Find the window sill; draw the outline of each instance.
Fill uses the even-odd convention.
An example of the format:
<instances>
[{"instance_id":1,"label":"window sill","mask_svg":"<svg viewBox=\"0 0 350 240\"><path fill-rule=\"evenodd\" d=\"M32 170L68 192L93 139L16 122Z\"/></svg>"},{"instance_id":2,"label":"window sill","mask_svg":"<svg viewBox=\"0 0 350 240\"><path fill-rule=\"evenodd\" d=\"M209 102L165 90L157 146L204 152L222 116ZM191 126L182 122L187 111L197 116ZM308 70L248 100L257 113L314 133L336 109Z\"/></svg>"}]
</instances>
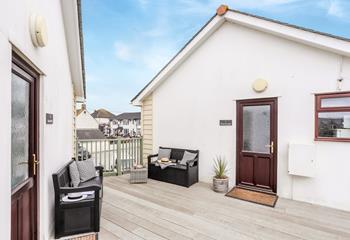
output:
<instances>
[{"instance_id":1,"label":"window sill","mask_svg":"<svg viewBox=\"0 0 350 240\"><path fill-rule=\"evenodd\" d=\"M314 141L327 142L350 142L350 138L315 138Z\"/></svg>"}]
</instances>

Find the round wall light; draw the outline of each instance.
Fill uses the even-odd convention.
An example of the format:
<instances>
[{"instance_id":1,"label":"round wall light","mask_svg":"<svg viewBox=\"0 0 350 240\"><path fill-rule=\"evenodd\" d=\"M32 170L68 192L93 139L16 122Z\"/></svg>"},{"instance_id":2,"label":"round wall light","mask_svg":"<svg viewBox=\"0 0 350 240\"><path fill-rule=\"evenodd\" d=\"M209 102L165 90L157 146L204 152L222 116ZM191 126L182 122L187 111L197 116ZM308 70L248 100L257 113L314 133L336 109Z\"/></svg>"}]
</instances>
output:
<instances>
[{"instance_id":1,"label":"round wall light","mask_svg":"<svg viewBox=\"0 0 350 240\"><path fill-rule=\"evenodd\" d=\"M45 47L47 44L48 38L47 33L47 29L45 19L41 16L36 14L32 14L30 18L30 31L32 42L35 47Z\"/></svg>"},{"instance_id":2,"label":"round wall light","mask_svg":"<svg viewBox=\"0 0 350 240\"><path fill-rule=\"evenodd\" d=\"M266 80L262 79L258 79L254 81L253 86L253 90L256 92L261 93L259 92L263 92L267 89L268 85L268 82Z\"/></svg>"}]
</instances>

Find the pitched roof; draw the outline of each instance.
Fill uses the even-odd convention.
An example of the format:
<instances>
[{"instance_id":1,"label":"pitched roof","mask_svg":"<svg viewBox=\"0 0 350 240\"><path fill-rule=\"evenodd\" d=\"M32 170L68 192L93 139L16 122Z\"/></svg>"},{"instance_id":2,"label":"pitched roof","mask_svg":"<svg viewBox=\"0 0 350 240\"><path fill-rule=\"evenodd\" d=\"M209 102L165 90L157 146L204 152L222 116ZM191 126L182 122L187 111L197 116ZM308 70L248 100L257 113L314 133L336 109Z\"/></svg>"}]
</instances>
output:
<instances>
[{"instance_id":1,"label":"pitched roof","mask_svg":"<svg viewBox=\"0 0 350 240\"><path fill-rule=\"evenodd\" d=\"M91 115L92 117L97 118L101 118L116 119L116 115L115 115L107 110L105 109L97 109L99 110L95 110Z\"/></svg>"},{"instance_id":2,"label":"pitched roof","mask_svg":"<svg viewBox=\"0 0 350 240\"><path fill-rule=\"evenodd\" d=\"M139 112L127 112L120 114L116 116L116 119L119 120L129 119L134 120L141 119L141 113Z\"/></svg>"},{"instance_id":3,"label":"pitched roof","mask_svg":"<svg viewBox=\"0 0 350 240\"><path fill-rule=\"evenodd\" d=\"M234 23L282 37L298 42L346 56L350 56L350 39L302 27L263 17L227 8L226 12L220 13L216 13L184 46L154 77L131 101L132 104L139 106L144 98L156 88L165 79L197 48L217 29L226 21ZM221 5L218 10L223 7Z\"/></svg>"},{"instance_id":4,"label":"pitched roof","mask_svg":"<svg viewBox=\"0 0 350 240\"><path fill-rule=\"evenodd\" d=\"M102 132L98 129L77 129L77 138L80 139L106 139L106 138Z\"/></svg>"}]
</instances>

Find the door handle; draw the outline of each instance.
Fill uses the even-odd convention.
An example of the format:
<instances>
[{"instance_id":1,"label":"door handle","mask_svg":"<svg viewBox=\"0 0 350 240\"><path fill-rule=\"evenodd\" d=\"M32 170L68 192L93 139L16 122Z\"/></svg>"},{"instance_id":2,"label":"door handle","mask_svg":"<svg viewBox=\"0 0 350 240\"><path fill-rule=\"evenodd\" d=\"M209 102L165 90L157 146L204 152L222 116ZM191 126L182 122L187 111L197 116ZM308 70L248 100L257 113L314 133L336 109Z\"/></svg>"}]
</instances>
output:
<instances>
[{"instance_id":1,"label":"door handle","mask_svg":"<svg viewBox=\"0 0 350 240\"><path fill-rule=\"evenodd\" d=\"M36 154L32 154L33 160L33 175L36 175L37 173L37 166L39 163L40 162L36 160Z\"/></svg>"},{"instance_id":2,"label":"door handle","mask_svg":"<svg viewBox=\"0 0 350 240\"><path fill-rule=\"evenodd\" d=\"M265 145L265 147L269 147L270 149L271 154L275 153L274 152L274 142L272 141L270 145Z\"/></svg>"}]
</instances>

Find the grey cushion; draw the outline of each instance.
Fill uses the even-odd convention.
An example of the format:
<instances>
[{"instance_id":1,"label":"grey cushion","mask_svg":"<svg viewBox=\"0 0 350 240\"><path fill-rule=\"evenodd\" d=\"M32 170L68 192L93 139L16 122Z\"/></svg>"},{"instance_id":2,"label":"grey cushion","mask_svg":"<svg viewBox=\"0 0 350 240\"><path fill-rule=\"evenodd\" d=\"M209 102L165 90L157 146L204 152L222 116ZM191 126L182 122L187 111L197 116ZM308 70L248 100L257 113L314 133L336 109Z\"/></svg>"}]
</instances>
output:
<instances>
[{"instance_id":1,"label":"grey cushion","mask_svg":"<svg viewBox=\"0 0 350 240\"><path fill-rule=\"evenodd\" d=\"M158 158L159 160L163 158L167 158L170 159L171 151L171 149L161 148L159 148L158 154Z\"/></svg>"},{"instance_id":2,"label":"grey cushion","mask_svg":"<svg viewBox=\"0 0 350 240\"><path fill-rule=\"evenodd\" d=\"M182 159L180 162L180 164L185 165L186 165L187 161L193 160L195 159L197 155L196 153L192 153L187 151L185 151Z\"/></svg>"},{"instance_id":3,"label":"grey cushion","mask_svg":"<svg viewBox=\"0 0 350 240\"><path fill-rule=\"evenodd\" d=\"M78 187L78 186L80 183L80 176L77 166L76 161L73 161L69 166L69 172L71 180L71 183L73 187Z\"/></svg>"},{"instance_id":4,"label":"grey cushion","mask_svg":"<svg viewBox=\"0 0 350 240\"><path fill-rule=\"evenodd\" d=\"M102 186L102 180L101 178L97 176L97 177L94 178L84 182L81 182L79 185L79 187L87 187L93 185L97 185Z\"/></svg>"},{"instance_id":5,"label":"grey cushion","mask_svg":"<svg viewBox=\"0 0 350 240\"><path fill-rule=\"evenodd\" d=\"M96 171L93 159L86 159L88 160L81 161L77 161L77 166L79 171L80 177L81 182L84 182L89 180L95 177L96 177Z\"/></svg>"}]
</instances>

